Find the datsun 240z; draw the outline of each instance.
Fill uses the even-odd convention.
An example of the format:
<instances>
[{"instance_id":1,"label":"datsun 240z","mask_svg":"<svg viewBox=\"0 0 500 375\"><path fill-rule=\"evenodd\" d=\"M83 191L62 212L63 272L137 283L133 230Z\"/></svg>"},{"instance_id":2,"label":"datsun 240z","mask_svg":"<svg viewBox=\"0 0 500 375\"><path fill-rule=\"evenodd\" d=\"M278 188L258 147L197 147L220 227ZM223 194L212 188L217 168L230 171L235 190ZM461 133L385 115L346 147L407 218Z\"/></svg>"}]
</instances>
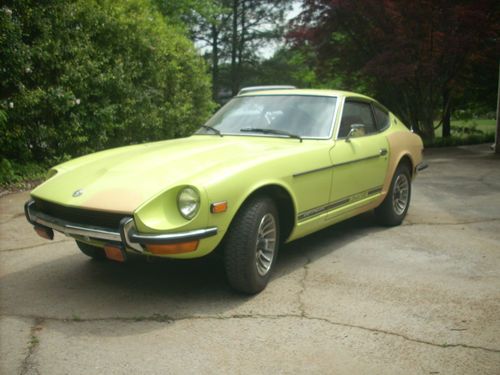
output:
<instances>
[{"instance_id":1,"label":"datsun 240z","mask_svg":"<svg viewBox=\"0 0 500 375\"><path fill-rule=\"evenodd\" d=\"M26 217L41 236L52 240L55 230L73 238L83 253L93 258L106 258L123 261L132 253L148 256L189 259L204 256L218 248L222 251L228 282L234 289L247 293L257 293L265 288L277 258L279 246L356 215L373 209L382 224L390 226L399 225L406 215L410 202L412 180L425 165L422 160L423 142L385 107L369 97L349 92L326 90L303 90L288 86L265 86L244 89L224 106L191 137L110 149L68 161L51 169L45 182L33 190L25 208Z\"/></svg>"}]
</instances>

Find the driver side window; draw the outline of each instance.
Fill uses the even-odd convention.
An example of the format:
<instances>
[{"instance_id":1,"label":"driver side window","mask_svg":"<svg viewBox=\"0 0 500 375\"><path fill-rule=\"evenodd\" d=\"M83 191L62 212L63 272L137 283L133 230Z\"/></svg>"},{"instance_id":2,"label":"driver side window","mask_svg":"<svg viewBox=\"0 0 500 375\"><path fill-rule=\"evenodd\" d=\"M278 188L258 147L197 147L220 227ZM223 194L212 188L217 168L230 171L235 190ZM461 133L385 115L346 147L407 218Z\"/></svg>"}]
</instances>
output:
<instances>
[{"instance_id":1,"label":"driver side window","mask_svg":"<svg viewBox=\"0 0 500 375\"><path fill-rule=\"evenodd\" d=\"M360 124L364 125L364 134L371 134L377 132L376 128L371 107L369 103L353 101L346 101L344 105L343 113L339 131L338 135L338 139L347 137L351 128L351 125L356 124Z\"/></svg>"}]
</instances>

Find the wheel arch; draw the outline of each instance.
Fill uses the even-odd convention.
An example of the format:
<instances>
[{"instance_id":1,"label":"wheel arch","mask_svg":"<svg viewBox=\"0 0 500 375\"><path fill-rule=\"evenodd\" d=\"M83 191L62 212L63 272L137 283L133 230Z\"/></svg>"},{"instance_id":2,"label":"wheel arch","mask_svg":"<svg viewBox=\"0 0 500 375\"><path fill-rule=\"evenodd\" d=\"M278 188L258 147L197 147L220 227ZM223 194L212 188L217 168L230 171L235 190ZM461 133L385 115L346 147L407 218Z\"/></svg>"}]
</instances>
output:
<instances>
[{"instance_id":1,"label":"wheel arch","mask_svg":"<svg viewBox=\"0 0 500 375\"><path fill-rule=\"evenodd\" d=\"M413 179L414 176L415 166L410 154L409 153L405 153L400 157L399 161L396 165L396 167L392 174L394 174L396 169L401 165L407 165L409 169L410 173L410 177Z\"/></svg>"},{"instance_id":2,"label":"wheel arch","mask_svg":"<svg viewBox=\"0 0 500 375\"><path fill-rule=\"evenodd\" d=\"M269 183L256 188L243 199L231 221L232 222L234 218L245 204L250 200L258 196L263 196L270 197L276 205L279 217L281 242L286 242L292 231L296 223L296 206L292 195L288 189L281 185L276 183Z\"/></svg>"},{"instance_id":3,"label":"wheel arch","mask_svg":"<svg viewBox=\"0 0 500 375\"><path fill-rule=\"evenodd\" d=\"M415 175L415 167L417 163L412 154L414 147L412 138L413 134L408 131L397 131L388 135L387 138L390 150L388 167L383 186L383 195L388 192L392 179L397 168L402 163L409 165L411 178L413 179Z\"/></svg>"},{"instance_id":4,"label":"wheel arch","mask_svg":"<svg viewBox=\"0 0 500 375\"><path fill-rule=\"evenodd\" d=\"M392 155L389 163L387 172L385 180L383 186L383 195L385 196L389 189L394 175L399 165L403 164L407 164L410 170L410 176L413 180L414 172L414 163L411 157L410 153L402 151L396 155Z\"/></svg>"}]
</instances>

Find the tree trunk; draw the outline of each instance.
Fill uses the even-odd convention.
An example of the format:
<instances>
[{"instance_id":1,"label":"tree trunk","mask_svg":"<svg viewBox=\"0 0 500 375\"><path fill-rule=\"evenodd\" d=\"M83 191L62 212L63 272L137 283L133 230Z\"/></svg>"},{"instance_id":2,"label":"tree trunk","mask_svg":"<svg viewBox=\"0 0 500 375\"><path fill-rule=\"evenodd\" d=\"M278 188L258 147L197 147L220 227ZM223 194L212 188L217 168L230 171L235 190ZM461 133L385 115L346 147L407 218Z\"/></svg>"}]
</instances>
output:
<instances>
[{"instance_id":1,"label":"tree trunk","mask_svg":"<svg viewBox=\"0 0 500 375\"><path fill-rule=\"evenodd\" d=\"M451 135L451 94L450 89L446 88L445 89L443 93L443 105L442 128L442 137L445 138L449 138Z\"/></svg>"},{"instance_id":2,"label":"tree trunk","mask_svg":"<svg viewBox=\"0 0 500 375\"><path fill-rule=\"evenodd\" d=\"M500 63L499 65L499 79L497 97L497 102L496 123L496 132L494 148L495 153L500 154Z\"/></svg>"},{"instance_id":3,"label":"tree trunk","mask_svg":"<svg viewBox=\"0 0 500 375\"><path fill-rule=\"evenodd\" d=\"M239 0L233 0L232 19L232 28L231 63L231 90L233 96L237 94L239 87L238 79L237 62L238 40L238 14Z\"/></svg>"},{"instance_id":4,"label":"tree trunk","mask_svg":"<svg viewBox=\"0 0 500 375\"><path fill-rule=\"evenodd\" d=\"M219 93L219 55L218 40L219 38L217 26L215 23L211 25L212 39L212 96L215 101L217 101Z\"/></svg>"},{"instance_id":5,"label":"tree trunk","mask_svg":"<svg viewBox=\"0 0 500 375\"><path fill-rule=\"evenodd\" d=\"M243 55L245 40L246 25L245 12L246 12L245 7L245 0L240 0L241 10L240 9L241 17L241 26L238 47L237 70L238 82L238 86L239 86L241 79L242 68L243 60Z\"/></svg>"}]
</instances>

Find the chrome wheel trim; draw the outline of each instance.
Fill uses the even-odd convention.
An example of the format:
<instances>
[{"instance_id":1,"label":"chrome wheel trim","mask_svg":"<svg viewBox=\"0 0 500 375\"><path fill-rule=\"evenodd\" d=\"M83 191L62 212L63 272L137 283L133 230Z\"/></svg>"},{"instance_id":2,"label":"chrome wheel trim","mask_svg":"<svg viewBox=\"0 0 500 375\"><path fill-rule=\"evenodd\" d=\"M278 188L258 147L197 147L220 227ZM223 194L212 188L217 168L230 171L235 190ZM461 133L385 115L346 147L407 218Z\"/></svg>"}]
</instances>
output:
<instances>
[{"instance_id":1,"label":"chrome wheel trim","mask_svg":"<svg viewBox=\"0 0 500 375\"><path fill-rule=\"evenodd\" d=\"M262 217L258 228L256 246L256 267L260 276L265 276L271 268L275 254L277 235L277 230L275 218L272 214L268 213Z\"/></svg>"},{"instance_id":2,"label":"chrome wheel trim","mask_svg":"<svg viewBox=\"0 0 500 375\"><path fill-rule=\"evenodd\" d=\"M405 174L398 175L394 184L393 192L392 196L393 206L394 212L398 215L402 215L405 211L408 205L409 199L409 180Z\"/></svg>"}]
</instances>

